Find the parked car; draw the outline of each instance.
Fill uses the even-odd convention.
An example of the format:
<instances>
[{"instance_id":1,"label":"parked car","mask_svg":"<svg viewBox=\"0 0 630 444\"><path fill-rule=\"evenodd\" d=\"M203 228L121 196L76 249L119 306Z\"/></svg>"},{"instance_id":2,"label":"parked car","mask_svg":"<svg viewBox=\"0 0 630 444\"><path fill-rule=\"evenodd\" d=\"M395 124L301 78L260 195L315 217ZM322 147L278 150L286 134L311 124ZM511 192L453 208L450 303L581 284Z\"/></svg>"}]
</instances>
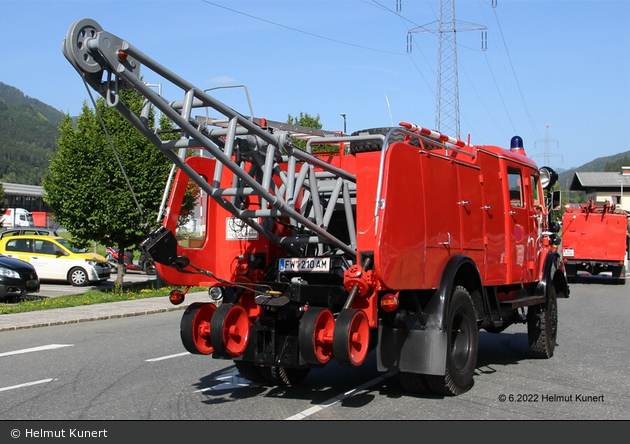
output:
<instances>
[{"instance_id":1,"label":"parked car","mask_svg":"<svg viewBox=\"0 0 630 444\"><path fill-rule=\"evenodd\" d=\"M11 228L0 232L0 239L6 236L25 235L42 235L59 236L56 230L48 228L42 227L31 227L29 228Z\"/></svg>"},{"instance_id":2,"label":"parked car","mask_svg":"<svg viewBox=\"0 0 630 444\"><path fill-rule=\"evenodd\" d=\"M40 282L38 276L34 267L27 262L20 260L11 258L7 256L0 254L0 301L18 298L30 293L39 292L40 288Z\"/></svg>"},{"instance_id":3,"label":"parked car","mask_svg":"<svg viewBox=\"0 0 630 444\"><path fill-rule=\"evenodd\" d=\"M56 236L24 235L2 237L0 241L0 252L10 257L26 261L35 267L40 280L62 280L70 282L73 286L83 286L108 280L111 274L111 268L104 256L73 247L66 239Z\"/></svg>"}]
</instances>

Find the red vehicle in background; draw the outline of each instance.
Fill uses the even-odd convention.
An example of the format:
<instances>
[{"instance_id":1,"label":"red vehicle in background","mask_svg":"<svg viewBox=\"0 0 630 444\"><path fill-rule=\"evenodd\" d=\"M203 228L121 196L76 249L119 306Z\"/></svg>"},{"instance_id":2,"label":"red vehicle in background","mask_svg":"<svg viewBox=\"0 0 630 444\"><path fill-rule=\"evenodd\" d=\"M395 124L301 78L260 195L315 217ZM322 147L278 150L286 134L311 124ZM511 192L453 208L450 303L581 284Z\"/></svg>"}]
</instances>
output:
<instances>
[{"instance_id":1,"label":"red vehicle in background","mask_svg":"<svg viewBox=\"0 0 630 444\"><path fill-rule=\"evenodd\" d=\"M574 282L581 276L605 276L609 274L615 283L626 284L626 270L628 255L628 216L625 211L616 209L608 201L597 205L592 199L585 204L575 206L567 205L567 210L562 219L562 253L569 282Z\"/></svg>"}]
</instances>

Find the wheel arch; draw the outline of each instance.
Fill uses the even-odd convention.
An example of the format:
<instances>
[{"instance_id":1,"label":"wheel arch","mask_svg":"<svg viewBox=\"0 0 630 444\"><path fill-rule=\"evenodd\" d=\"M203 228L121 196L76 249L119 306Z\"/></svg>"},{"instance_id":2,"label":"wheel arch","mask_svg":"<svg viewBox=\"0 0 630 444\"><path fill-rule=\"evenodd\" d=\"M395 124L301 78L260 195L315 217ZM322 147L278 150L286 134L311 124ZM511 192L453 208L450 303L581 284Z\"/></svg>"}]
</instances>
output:
<instances>
[{"instance_id":1,"label":"wheel arch","mask_svg":"<svg viewBox=\"0 0 630 444\"><path fill-rule=\"evenodd\" d=\"M549 297L549 290L550 286L555 287L557 298L568 298L570 292L564 263L560 254L556 251L549 251L544 261L542 275L537 288L536 294Z\"/></svg>"},{"instance_id":2,"label":"wheel arch","mask_svg":"<svg viewBox=\"0 0 630 444\"><path fill-rule=\"evenodd\" d=\"M440 281L439 287L430 305L437 304L429 309L430 319L435 323L433 327L443 330L446 328L446 318L448 311L450 301L450 297L454 289L458 286L462 286L466 288L470 294L473 301L478 318L483 317L484 307L483 299L485 295L480 273L475 263L469 256L460 254L451 256L444 269Z\"/></svg>"}]
</instances>

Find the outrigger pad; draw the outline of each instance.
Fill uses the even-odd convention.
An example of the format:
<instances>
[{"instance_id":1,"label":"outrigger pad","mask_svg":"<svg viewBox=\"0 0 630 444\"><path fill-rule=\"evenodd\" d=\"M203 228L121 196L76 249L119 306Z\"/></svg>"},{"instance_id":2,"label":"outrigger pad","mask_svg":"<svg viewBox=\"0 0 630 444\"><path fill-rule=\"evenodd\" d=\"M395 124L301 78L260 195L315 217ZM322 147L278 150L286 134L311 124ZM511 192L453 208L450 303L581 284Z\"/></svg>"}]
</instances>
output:
<instances>
[{"instance_id":1,"label":"outrigger pad","mask_svg":"<svg viewBox=\"0 0 630 444\"><path fill-rule=\"evenodd\" d=\"M146 239L140 243L140 248L152 258L155 262L169 266L173 266L177 260L177 241L171 230L161 226L150 233Z\"/></svg>"}]
</instances>

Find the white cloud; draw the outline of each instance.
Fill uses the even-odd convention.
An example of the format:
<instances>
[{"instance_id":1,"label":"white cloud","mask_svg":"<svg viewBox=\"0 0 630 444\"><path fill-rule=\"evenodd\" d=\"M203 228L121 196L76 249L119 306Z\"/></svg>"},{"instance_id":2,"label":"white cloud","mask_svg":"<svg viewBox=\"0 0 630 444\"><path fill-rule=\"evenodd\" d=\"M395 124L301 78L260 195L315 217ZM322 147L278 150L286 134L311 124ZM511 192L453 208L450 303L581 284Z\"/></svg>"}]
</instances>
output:
<instances>
[{"instance_id":1,"label":"white cloud","mask_svg":"<svg viewBox=\"0 0 630 444\"><path fill-rule=\"evenodd\" d=\"M225 76L219 76L221 77L216 77L209 80L210 83L225 84L235 83L233 82L236 81L232 78Z\"/></svg>"}]
</instances>

